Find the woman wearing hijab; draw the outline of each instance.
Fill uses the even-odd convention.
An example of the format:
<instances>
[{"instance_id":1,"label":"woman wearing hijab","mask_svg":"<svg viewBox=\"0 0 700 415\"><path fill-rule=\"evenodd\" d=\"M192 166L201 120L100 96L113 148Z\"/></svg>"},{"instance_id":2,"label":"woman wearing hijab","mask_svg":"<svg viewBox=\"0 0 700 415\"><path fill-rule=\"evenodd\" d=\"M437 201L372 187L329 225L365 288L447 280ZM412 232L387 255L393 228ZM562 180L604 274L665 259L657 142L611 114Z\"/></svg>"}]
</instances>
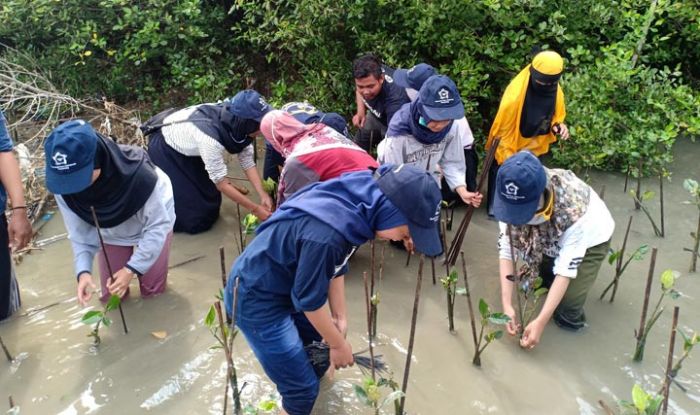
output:
<instances>
[{"instance_id":1,"label":"woman wearing hijab","mask_svg":"<svg viewBox=\"0 0 700 415\"><path fill-rule=\"evenodd\" d=\"M328 180L337 177L346 172L365 170L378 167L377 163L371 156L350 140L325 124L317 123L306 125L302 123L289 113L282 111L271 111L264 116L261 122L261 131L268 142L285 160L284 166L281 173L278 188L278 204L281 204L294 193L309 183Z\"/></svg>"},{"instance_id":2,"label":"woman wearing hijab","mask_svg":"<svg viewBox=\"0 0 700 415\"><path fill-rule=\"evenodd\" d=\"M147 122L146 127L153 127L149 141L148 153L153 162L169 176L173 183L177 218L174 231L195 234L210 229L218 218L223 194L264 221L271 214L272 200L264 190L254 162L253 136L259 133L261 118L270 108L261 95L253 90L244 90L236 94L231 100L216 104L201 104L170 113L161 113ZM241 167L258 194L261 202L257 204L237 190L226 177L228 172L224 153L237 154Z\"/></svg>"},{"instance_id":3,"label":"woman wearing hijab","mask_svg":"<svg viewBox=\"0 0 700 415\"><path fill-rule=\"evenodd\" d=\"M549 152L549 145L557 140L555 135L560 135L563 140L569 139L569 131L564 122L566 114L563 90L558 83L563 71L563 60L559 54L553 51L542 51L534 57L532 63L526 66L510 83L505 91L487 141L486 148L489 149L496 137L501 139L495 155L495 160L489 173L488 192L488 204L489 214L492 215L493 198L496 175L499 167L507 158L521 150L528 150L538 157Z\"/></svg>"},{"instance_id":4,"label":"woman wearing hijab","mask_svg":"<svg viewBox=\"0 0 700 415\"><path fill-rule=\"evenodd\" d=\"M128 294L129 283L133 278L138 277L142 297L149 297L165 291L170 247L175 216L172 186L168 176L152 164L144 150L137 147L120 145L96 132L89 124L82 120L73 120L60 125L48 136L45 146L47 188L54 194L72 244L76 276L78 280L78 301L84 305L88 303L95 287L92 281L92 267L94 256L100 249L100 242L92 213L94 207L106 249L99 257L102 292L100 300L106 302L111 294L122 296ZM105 254L114 273L114 280L110 283Z\"/></svg>"},{"instance_id":5,"label":"woman wearing hijab","mask_svg":"<svg viewBox=\"0 0 700 415\"><path fill-rule=\"evenodd\" d=\"M385 165L376 170L347 173L335 179L310 185L295 194L275 211L271 218L258 228L257 235L235 263L229 275L225 296L227 311L231 314L233 305L233 288L238 280L236 323L270 379L275 383L282 398L283 413L294 415L309 415L319 392L319 378L304 349L306 344L323 339L330 347L330 365L338 369L353 364L352 348L344 336L347 328L343 276L350 256L358 246L375 237L401 241L411 250L415 249L429 256L439 255L442 250L436 223L438 219L441 199L439 189L433 178L421 169L404 165L398 166Z\"/></svg>"},{"instance_id":6,"label":"woman wearing hijab","mask_svg":"<svg viewBox=\"0 0 700 415\"><path fill-rule=\"evenodd\" d=\"M459 195L464 202L479 207L482 197L479 192L468 192L465 181L466 168L462 143L473 141L472 133L464 114L464 108L456 86L450 78L442 75L435 75L428 78L421 87L418 98L413 102L403 105L390 122L386 137L378 146L379 163L404 164L413 165L429 172L435 179L438 184L443 176L451 190Z\"/></svg>"}]
</instances>

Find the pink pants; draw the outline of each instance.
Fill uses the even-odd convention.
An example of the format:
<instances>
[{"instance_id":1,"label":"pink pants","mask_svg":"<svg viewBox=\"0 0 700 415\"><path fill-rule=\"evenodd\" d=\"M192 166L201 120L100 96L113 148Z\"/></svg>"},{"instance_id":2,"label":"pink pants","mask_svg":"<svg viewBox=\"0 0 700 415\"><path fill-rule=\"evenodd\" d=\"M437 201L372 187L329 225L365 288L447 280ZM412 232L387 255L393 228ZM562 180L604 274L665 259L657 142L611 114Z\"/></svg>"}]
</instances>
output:
<instances>
[{"instance_id":1,"label":"pink pants","mask_svg":"<svg viewBox=\"0 0 700 415\"><path fill-rule=\"evenodd\" d=\"M172 235L171 231L166 239L162 250L157 260L148 271L139 278L140 291L143 298L147 298L165 292L168 269L168 263L171 245ZM114 274L127 264L132 255L134 250L134 246L121 246L105 244L105 247L111 268ZM100 272L102 292L100 299L103 303L107 301L111 294L107 287L109 279L109 274L103 252L100 250L98 257ZM123 298L129 297L129 289L127 291Z\"/></svg>"}]
</instances>

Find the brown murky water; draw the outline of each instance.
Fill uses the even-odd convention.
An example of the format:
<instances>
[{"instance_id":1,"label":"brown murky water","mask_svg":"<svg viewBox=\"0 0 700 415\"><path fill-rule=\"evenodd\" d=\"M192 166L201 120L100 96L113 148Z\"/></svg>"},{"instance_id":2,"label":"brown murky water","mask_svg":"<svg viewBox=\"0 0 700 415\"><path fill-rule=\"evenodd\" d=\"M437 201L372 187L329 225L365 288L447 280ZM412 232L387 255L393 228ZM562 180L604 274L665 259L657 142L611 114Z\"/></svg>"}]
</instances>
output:
<instances>
[{"instance_id":1,"label":"brown murky water","mask_svg":"<svg viewBox=\"0 0 700 415\"><path fill-rule=\"evenodd\" d=\"M443 287L431 285L429 267L424 278L406 409L411 414L603 414L597 402L600 398L614 408L617 399L629 399L633 384L640 383L646 390L657 390L661 384L668 348L672 304L680 305L680 328L700 330L700 274L687 274L691 254L680 251L690 244L689 231L696 228L697 211L681 202L687 198L681 182L687 177L700 178L700 144L682 140L677 144L672 183L666 183L667 238L656 238L642 212L634 212L631 199L622 193L623 176L592 172L590 181L596 190L606 185L605 199L617 222L612 246L620 245L628 215L635 215L629 245L634 248L643 243L658 247L657 274L670 267L684 273L676 283L682 297L669 305L649 337L645 359L640 365L630 361L634 346L633 330L638 326L648 259L632 263L623 277L615 304L598 302L598 296L613 276L613 267L604 264L586 306L589 327L582 333L571 334L549 324L539 347L531 352L522 351L511 337L492 343L482 357L483 369L471 365L473 351L465 297L456 297L456 334L448 331ZM60 241L28 256L18 268L24 300L23 310L9 321L0 324L0 335L18 359L13 365L0 360L0 399L12 396L23 414L127 414L147 412L159 414L219 414L222 410L225 367L222 351L209 349L215 342L202 321L220 286L218 246L227 247L227 267L232 263L238 229L234 205L225 202L223 215L212 231L200 236L175 235L171 264L204 254L204 258L170 270L168 293L147 301L140 300L136 286L123 308L131 331L125 336L115 313L115 325L101 330L103 342L98 352L90 351L89 328L78 321L86 310L77 306L69 241ZM404 367L418 263L415 258L405 267L405 254L388 246L380 292L378 349L400 383ZM475 303L481 297L500 309L496 248L497 224L486 220L483 209L476 213L464 245ZM371 414L355 397L352 385L360 382L364 375L356 367L339 371L334 382L324 381L314 414ZM349 338L355 350L366 348L366 324L362 271L369 269L369 246L363 246L353 260L346 284L350 317ZM240 382L246 382L244 401L254 403L275 392L241 336L234 347ZM679 378L687 393L674 386L671 391L670 414L700 414L700 350L683 367ZM58 216L41 231L44 238L65 232ZM644 180L644 188L656 190L657 180ZM159 341L151 332L167 331L167 337ZM60 303L35 314L30 310L54 303ZM658 213L658 204L650 201L651 212ZM651 298L657 297L660 288L655 283ZM455 229L463 211L457 211Z\"/></svg>"}]
</instances>

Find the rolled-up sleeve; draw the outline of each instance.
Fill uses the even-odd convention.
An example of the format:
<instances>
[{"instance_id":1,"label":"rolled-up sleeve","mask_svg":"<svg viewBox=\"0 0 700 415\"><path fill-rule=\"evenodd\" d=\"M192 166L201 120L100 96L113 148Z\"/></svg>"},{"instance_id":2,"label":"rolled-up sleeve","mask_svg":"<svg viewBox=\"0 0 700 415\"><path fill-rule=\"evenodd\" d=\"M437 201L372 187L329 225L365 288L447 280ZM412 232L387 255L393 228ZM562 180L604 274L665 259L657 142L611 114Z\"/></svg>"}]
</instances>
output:
<instances>
[{"instance_id":1,"label":"rolled-up sleeve","mask_svg":"<svg viewBox=\"0 0 700 415\"><path fill-rule=\"evenodd\" d=\"M338 249L327 244L306 240L300 240L297 244L297 268L294 283L291 294L292 301L296 310L304 312L317 310L325 304L328 298L328 290L330 281L337 273L337 268L341 268L344 264L345 254Z\"/></svg>"},{"instance_id":2,"label":"rolled-up sleeve","mask_svg":"<svg viewBox=\"0 0 700 415\"><path fill-rule=\"evenodd\" d=\"M251 143L242 150L238 155L238 159L241 167L244 171L249 169L255 167L254 152L253 144Z\"/></svg>"}]
</instances>

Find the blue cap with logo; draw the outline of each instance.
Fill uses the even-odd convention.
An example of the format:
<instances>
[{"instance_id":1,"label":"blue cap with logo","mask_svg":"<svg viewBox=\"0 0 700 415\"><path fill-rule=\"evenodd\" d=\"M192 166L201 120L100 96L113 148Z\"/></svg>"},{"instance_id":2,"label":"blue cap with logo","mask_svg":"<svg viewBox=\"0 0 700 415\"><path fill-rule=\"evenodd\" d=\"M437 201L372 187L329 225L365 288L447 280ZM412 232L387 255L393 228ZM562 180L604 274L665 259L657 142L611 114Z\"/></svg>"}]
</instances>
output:
<instances>
[{"instance_id":1,"label":"blue cap with logo","mask_svg":"<svg viewBox=\"0 0 700 415\"><path fill-rule=\"evenodd\" d=\"M48 190L55 194L70 194L80 192L91 185L98 137L91 125L83 120L75 119L64 123L55 128L47 138L44 145L46 166L46 183Z\"/></svg>"},{"instance_id":2,"label":"blue cap with logo","mask_svg":"<svg viewBox=\"0 0 700 415\"><path fill-rule=\"evenodd\" d=\"M430 121L435 119L436 121L461 119L464 115L464 108L459 93L455 84L449 77L442 75L434 75L427 79L421 88L419 93L419 97L421 105L421 114Z\"/></svg>"},{"instance_id":3,"label":"blue cap with logo","mask_svg":"<svg viewBox=\"0 0 700 415\"><path fill-rule=\"evenodd\" d=\"M334 112L324 113L321 112L319 122L324 124L338 132L344 136L349 137L349 133L346 120L339 114Z\"/></svg>"},{"instance_id":4,"label":"blue cap with logo","mask_svg":"<svg viewBox=\"0 0 700 415\"><path fill-rule=\"evenodd\" d=\"M259 123L264 115L272 109L270 105L265 101L264 97L254 90L250 89L246 89L238 92L235 96L230 99L231 105L229 109L236 117L255 120Z\"/></svg>"},{"instance_id":5,"label":"blue cap with logo","mask_svg":"<svg viewBox=\"0 0 700 415\"><path fill-rule=\"evenodd\" d=\"M544 168L536 156L528 151L521 151L507 159L499 169L497 173L493 212L497 220L514 225L522 225L530 221L537 210L540 197L546 188L547 178Z\"/></svg>"},{"instance_id":6,"label":"blue cap with logo","mask_svg":"<svg viewBox=\"0 0 700 415\"><path fill-rule=\"evenodd\" d=\"M413 166L401 164L403 165L381 165L375 173L378 187L408 220L408 227L416 249L426 255L433 257L442 253L442 245L438 229L438 225L440 213L441 193L435 179L426 171Z\"/></svg>"},{"instance_id":7,"label":"blue cap with logo","mask_svg":"<svg viewBox=\"0 0 700 415\"><path fill-rule=\"evenodd\" d=\"M394 71L393 78L396 84L404 88L411 88L417 91L420 90L425 81L430 77L437 74L435 68L428 64L424 63L420 63L409 69L397 69Z\"/></svg>"}]
</instances>

